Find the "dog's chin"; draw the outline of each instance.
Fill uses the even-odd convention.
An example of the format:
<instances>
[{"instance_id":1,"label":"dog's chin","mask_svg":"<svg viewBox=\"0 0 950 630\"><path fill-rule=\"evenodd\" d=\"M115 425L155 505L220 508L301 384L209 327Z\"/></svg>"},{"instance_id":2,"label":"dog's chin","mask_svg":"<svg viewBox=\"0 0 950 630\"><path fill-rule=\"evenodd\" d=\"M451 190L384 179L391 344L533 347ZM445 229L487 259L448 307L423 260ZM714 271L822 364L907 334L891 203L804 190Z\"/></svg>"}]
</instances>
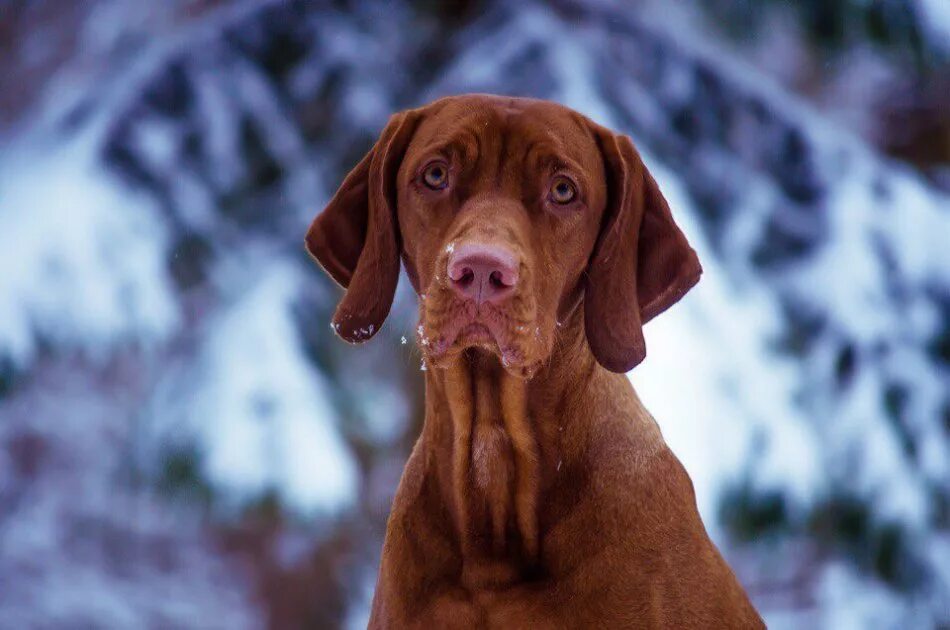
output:
<instances>
[{"instance_id":1,"label":"dog's chin","mask_svg":"<svg viewBox=\"0 0 950 630\"><path fill-rule=\"evenodd\" d=\"M527 334L528 328L523 326L524 331L512 331L507 327L476 319L465 318L444 323L439 330L428 331L428 336L421 325L419 330L421 347L428 363L437 368L446 366L468 349L479 349L495 356L506 371L519 378L531 378L543 363L535 357L538 353L539 333L535 332L535 343L531 344ZM540 331L536 326L533 330Z\"/></svg>"}]
</instances>

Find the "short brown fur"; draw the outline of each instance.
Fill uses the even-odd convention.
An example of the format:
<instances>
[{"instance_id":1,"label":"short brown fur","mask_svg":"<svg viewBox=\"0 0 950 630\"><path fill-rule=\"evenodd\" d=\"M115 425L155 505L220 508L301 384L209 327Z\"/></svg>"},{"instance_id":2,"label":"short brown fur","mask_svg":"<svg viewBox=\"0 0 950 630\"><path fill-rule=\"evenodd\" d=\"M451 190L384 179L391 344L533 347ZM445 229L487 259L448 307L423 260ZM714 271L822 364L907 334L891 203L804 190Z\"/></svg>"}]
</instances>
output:
<instances>
[{"instance_id":1,"label":"short brown fur","mask_svg":"<svg viewBox=\"0 0 950 630\"><path fill-rule=\"evenodd\" d=\"M394 116L371 151L352 172L307 234L307 249L347 291L334 318L334 329L348 341L363 341L379 330L391 305L401 258L420 299L419 345L426 362L426 421L400 481L390 516L369 627L373 628L763 628L763 623L708 536L697 512L692 483L623 373L645 358L642 325L677 301L700 277L700 265L631 142L570 110L549 102L482 95L451 97ZM518 262L518 284L506 300L488 305L460 299L445 271L456 245L484 243L511 253ZM548 191L556 178L568 178L577 194L568 205L553 202ZM436 161L448 170L445 188L427 188L421 175Z\"/></svg>"}]
</instances>

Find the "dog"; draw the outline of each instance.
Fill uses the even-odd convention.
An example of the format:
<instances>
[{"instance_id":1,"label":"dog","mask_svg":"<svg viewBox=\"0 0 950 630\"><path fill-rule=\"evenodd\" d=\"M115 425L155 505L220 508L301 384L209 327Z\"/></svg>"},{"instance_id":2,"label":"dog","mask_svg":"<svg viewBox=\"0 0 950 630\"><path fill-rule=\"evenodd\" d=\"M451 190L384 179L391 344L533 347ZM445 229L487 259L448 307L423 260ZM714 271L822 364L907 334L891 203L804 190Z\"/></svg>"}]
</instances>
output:
<instances>
[{"instance_id":1,"label":"dog","mask_svg":"<svg viewBox=\"0 0 950 630\"><path fill-rule=\"evenodd\" d=\"M418 342L425 364L425 423L405 468L391 508L369 628L762 628L762 619L707 534L698 513L692 483L624 374L645 359L642 325L677 302L700 278L701 265L631 141L563 106L540 100L488 95L460 95L392 115L374 146L350 173L306 234L306 249L345 291L330 325L346 342L365 342L380 329L390 309L402 264L420 302Z\"/></svg>"}]
</instances>

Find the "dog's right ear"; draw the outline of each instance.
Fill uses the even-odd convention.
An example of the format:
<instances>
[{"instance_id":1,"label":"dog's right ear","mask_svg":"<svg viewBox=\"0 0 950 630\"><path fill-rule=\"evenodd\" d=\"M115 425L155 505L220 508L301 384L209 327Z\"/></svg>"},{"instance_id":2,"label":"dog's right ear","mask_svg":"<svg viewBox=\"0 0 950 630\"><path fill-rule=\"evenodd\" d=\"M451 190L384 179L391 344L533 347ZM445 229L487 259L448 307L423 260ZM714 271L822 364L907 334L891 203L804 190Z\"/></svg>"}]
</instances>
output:
<instances>
[{"instance_id":1,"label":"dog's right ear","mask_svg":"<svg viewBox=\"0 0 950 630\"><path fill-rule=\"evenodd\" d=\"M354 343L368 340L380 329L391 307L399 275L399 238L396 214L396 175L420 117L418 110L410 110L392 116L374 146L350 172L326 207L312 222L305 239L307 250L346 292L338 306L332 321L332 327L343 339Z\"/></svg>"}]
</instances>

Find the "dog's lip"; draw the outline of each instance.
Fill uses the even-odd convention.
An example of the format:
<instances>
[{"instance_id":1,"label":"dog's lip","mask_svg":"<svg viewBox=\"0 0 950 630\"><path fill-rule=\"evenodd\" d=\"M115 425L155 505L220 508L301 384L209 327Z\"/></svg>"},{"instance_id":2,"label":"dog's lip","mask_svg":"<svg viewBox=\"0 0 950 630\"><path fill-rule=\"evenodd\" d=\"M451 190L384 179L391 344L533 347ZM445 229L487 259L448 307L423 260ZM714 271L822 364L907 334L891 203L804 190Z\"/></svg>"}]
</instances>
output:
<instances>
[{"instance_id":1,"label":"dog's lip","mask_svg":"<svg viewBox=\"0 0 950 630\"><path fill-rule=\"evenodd\" d=\"M487 336L494 337L492 330L485 323L478 321L474 321L461 328L457 336L458 337L476 337Z\"/></svg>"},{"instance_id":2,"label":"dog's lip","mask_svg":"<svg viewBox=\"0 0 950 630\"><path fill-rule=\"evenodd\" d=\"M483 313L477 313L460 316L443 324L437 329L426 331L421 323L418 330L423 352L432 364L438 366L449 357L470 348L480 348L496 355L507 371L522 378L531 378L541 365L539 361L531 360L524 345L527 341L524 337L529 327L517 326L512 330L506 322L494 321ZM539 328L535 326L536 336ZM431 339L426 333L432 333Z\"/></svg>"},{"instance_id":3,"label":"dog's lip","mask_svg":"<svg viewBox=\"0 0 950 630\"><path fill-rule=\"evenodd\" d=\"M502 355L500 338L504 335L498 328L485 318L477 316L471 317L462 317L443 325L439 331L431 331L436 333L431 339L423 336L423 345L427 347L433 358L439 358L447 354L453 348L463 349L474 346L493 347Z\"/></svg>"}]
</instances>

